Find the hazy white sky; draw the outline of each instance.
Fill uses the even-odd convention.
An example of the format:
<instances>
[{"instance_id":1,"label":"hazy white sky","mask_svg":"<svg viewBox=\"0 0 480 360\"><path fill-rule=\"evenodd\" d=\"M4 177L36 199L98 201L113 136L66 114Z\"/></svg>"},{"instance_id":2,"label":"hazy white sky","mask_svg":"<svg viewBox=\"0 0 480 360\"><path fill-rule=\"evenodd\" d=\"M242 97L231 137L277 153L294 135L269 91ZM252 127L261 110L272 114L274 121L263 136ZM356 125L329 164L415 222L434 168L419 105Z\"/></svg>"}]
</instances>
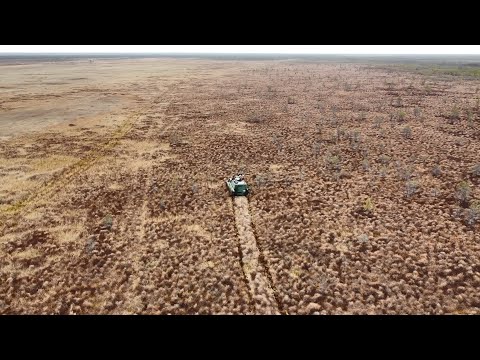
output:
<instances>
[{"instance_id":1,"label":"hazy white sky","mask_svg":"<svg viewBox=\"0 0 480 360\"><path fill-rule=\"evenodd\" d=\"M123 53L146 52L166 52L221 53L301 53L306 54L310 53L327 54L480 54L480 45L0 45L0 53L11 52L62 52L66 53L73 52L110 52Z\"/></svg>"}]
</instances>

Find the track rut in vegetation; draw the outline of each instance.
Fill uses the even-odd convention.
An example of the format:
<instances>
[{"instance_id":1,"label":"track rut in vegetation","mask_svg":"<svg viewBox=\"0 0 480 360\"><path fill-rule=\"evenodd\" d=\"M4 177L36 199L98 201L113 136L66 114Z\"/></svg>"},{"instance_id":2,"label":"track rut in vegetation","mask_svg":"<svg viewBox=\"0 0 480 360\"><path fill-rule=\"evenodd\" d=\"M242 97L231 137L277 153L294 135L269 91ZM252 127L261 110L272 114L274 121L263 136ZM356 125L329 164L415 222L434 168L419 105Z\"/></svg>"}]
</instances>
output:
<instances>
[{"instance_id":1,"label":"track rut in vegetation","mask_svg":"<svg viewBox=\"0 0 480 360\"><path fill-rule=\"evenodd\" d=\"M244 274L247 281L254 305L255 313L260 314L279 314L278 304L275 298L275 294L268 277L266 270L262 265L260 260L261 254L258 248L252 225L249 209L247 197L235 197L233 201L234 205L235 219L237 229L240 243L240 255Z\"/></svg>"}]
</instances>

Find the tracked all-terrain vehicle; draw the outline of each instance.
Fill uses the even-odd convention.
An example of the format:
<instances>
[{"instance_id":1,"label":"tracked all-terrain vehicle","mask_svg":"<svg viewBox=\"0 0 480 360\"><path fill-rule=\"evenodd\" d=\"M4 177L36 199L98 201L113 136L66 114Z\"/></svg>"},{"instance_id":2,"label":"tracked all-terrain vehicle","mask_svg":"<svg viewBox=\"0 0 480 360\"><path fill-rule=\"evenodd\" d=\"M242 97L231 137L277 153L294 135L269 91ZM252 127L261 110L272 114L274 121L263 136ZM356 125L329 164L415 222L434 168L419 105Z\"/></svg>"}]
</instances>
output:
<instances>
[{"instance_id":1,"label":"tracked all-terrain vehicle","mask_svg":"<svg viewBox=\"0 0 480 360\"><path fill-rule=\"evenodd\" d=\"M247 196L250 192L249 186L247 184L245 180L243 175L240 174L226 180L226 184L228 189L231 196Z\"/></svg>"}]
</instances>

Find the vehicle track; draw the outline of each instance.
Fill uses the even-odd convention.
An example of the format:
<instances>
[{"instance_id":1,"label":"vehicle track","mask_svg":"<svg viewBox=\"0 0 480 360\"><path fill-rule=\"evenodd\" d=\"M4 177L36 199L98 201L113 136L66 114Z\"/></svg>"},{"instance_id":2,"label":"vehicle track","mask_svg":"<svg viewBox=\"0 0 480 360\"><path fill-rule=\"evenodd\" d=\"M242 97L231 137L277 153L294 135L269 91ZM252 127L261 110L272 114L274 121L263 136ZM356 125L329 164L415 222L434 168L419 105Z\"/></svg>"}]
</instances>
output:
<instances>
[{"instance_id":1,"label":"vehicle track","mask_svg":"<svg viewBox=\"0 0 480 360\"><path fill-rule=\"evenodd\" d=\"M161 121L163 122L161 126L158 126L158 117L154 120L146 120L146 130L143 137L147 140L151 138L154 131L158 133L164 133L172 127L177 120L177 117L168 122L165 121L165 114L170 104L170 102L163 103L159 106L155 100L155 104L149 109L162 114ZM139 237L141 240L145 240L145 228L148 216L148 204L150 200L150 191L154 182L154 166L152 166L148 169L146 177L147 177L142 201L142 205L139 218L140 220ZM152 154L148 157L151 158ZM161 98L160 96L157 100Z\"/></svg>"},{"instance_id":2,"label":"vehicle track","mask_svg":"<svg viewBox=\"0 0 480 360\"><path fill-rule=\"evenodd\" d=\"M40 200L51 197L55 192L64 187L84 172L90 168L106 155L110 151L132 130L141 118L149 114L157 105L156 100L152 106L145 110L139 111L134 111L107 140L89 152L81 159L64 170L57 176L44 183L31 194L24 198L18 201L2 211L0 215L5 215L7 219L18 215L23 211L27 211L29 206L33 205ZM0 218L0 230L4 227ZM156 99L159 99L168 92L166 91Z\"/></svg>"},{"instance_id":3,"label":"vehicle track","mask_svg":"<svg viewBox=\"0 0 480 360\"><path fill-rule=\"evenodd\" d=\"M107 152L116 146L119 142L132 128L135 122L143 114L139 112L135 112L120 126L108 140L90 152L84 157L66 169L59 175L39 187L35 192L23 199L13 204L8 208L4 209L2 213L8 216L13 216L17 215L38 201L49 197L53 194L60 188L66 186L69 182L73 180L81 173L92 167L96 163L107 154Z\"/></svg>"},{"instance_id":4,"label":"vehicle track","mask_svg":"<svg viewBox=\"0 0 480 360\"><path fill-rule=\"evenodd\" d=\"M248 198L244 197L234 197L233 201L236 225L239 237L241 261L245 278L246 278L253 302L256 314L280 314L279 307L272 285L268 276L268 272L262 264L260 251L258 247L252 225L249 209Z\"/></svg>"}]
</instances>

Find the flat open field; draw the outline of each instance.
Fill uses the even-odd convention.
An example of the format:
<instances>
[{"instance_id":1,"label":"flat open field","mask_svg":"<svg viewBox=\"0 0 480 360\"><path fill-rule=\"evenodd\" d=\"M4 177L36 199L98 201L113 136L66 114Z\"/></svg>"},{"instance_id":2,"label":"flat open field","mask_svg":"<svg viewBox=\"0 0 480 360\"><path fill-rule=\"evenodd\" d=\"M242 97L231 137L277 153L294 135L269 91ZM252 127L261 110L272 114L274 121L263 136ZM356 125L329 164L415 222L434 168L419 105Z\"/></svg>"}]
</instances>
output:
<instances>
[{"instance_id":1,"label":"flat open field","mask_svg":"<svg viewBox=\"0 0 480 360\"><path fill-rule=\"evenodd\" d=\"M283 60L148 59L84 59L54 62L0 63L0 314L468 314L480 311L480 79L460 73L416 72L407 67L373 64ZM254 193L247 198L230 198L223 180L241 170Z\"/></svg>"}]
</instances>

